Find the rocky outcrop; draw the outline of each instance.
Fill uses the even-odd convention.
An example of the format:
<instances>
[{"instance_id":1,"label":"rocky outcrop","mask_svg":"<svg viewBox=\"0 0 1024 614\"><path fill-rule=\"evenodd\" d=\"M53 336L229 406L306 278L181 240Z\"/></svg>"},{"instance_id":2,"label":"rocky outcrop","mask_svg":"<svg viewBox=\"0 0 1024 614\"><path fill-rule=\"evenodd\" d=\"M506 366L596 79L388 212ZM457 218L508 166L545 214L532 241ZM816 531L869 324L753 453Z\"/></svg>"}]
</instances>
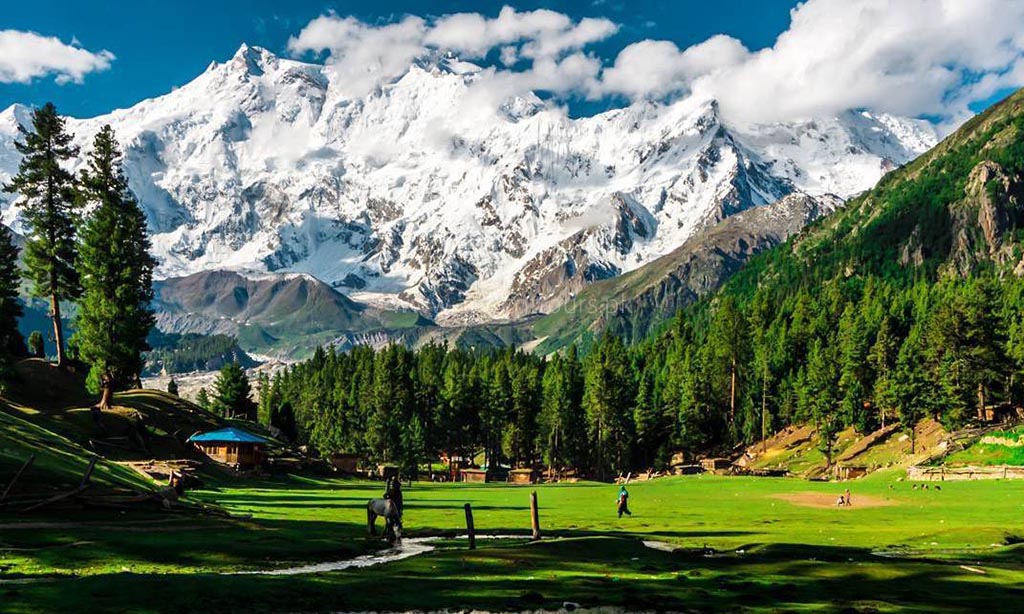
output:
<instances>
[{"instance_id":1,"label":"rocky outcrop","mask_svg":"<svg viewBox=\"0 0 1024 614\"><path fill-rule=\"evenodd\" d=\"M950 207L952 234L950 253L945 269L949 274L967 275L982 262L993 262L998 265L1014 265L1020 270L1019 255L1015 253L1010 235L1024 224L1024 184L1019 177L1008 175L1000 165L988 159L976 164L966 181L964 198Z\"/></svg>"},{"instance_id":2,"label":"rocky outcrop","mask_svg":"<svg viewBox=\"0 0 1024 614\"><path fill-rule=\"evenodd\" d=\"M714 291L755 255L780 244L814 220L833 211L842 204L842 199L829 195L817 198L801 194L792 194L771 205L755 208L730 217L693 237L671 253L651 263L617 278L596 283L550 316L549 322L557 321L562 323L544 342L542 349L553 350L597 331L607 330L631 339L640 339L654 326L668 318L680 308Z\"/></svg>"}]
</instances>

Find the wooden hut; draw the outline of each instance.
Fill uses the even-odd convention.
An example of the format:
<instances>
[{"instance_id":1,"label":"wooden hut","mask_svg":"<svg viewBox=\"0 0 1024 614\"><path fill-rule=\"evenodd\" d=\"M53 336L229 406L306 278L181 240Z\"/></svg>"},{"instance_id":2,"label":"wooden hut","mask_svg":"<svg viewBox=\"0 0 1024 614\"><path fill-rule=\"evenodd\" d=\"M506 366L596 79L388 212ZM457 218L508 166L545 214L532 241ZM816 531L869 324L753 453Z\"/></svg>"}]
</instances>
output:
<instances>
[{"instance_id":1,"label":"wooden hut","mask_svg":"<svg viewBox=\"0 0 1024 614\"><path fill-rule=\"evenodd\" d=\"M229 427L218 430L194 435L187 440L211 460L231 466L241 471L255 469L261 465L263 458L263 450L268 441L264 438L234 427Z\"/></svg>"},{"instance_id":2,"label":"wooden hut","mask_svg":"<svg viewBox=\"0 0 1024 614\"><path fill-rule=\"evenodd\" d=\"M357 474L359 469L359 464L362 460L362 455L345 453L335 453L330 457L329 461L334 470L346 474Z\"/></svg>"},{"instance_id":3,"label":"wooden hut","mask_svg":"<svg viewBox=\"0 0 1024 614\"><path fill-rule=\"evenodd\" d=\"M464 482L471 482L482 483L488 481L488 472L483 469L461 469L459 472L460 479Z\"/></svg>"},{"instance_id":4,"label":"wooden hut","mask_svg":"<svg viewBox=\"0 0 1024 614\"><path fill-rule=\"evenodd\" d=\"M536 482L536 471L529 468L520 468L518 469L513 469L509 471L508 482L515 484L530 484Z\"/></svg>"}]
</instances>

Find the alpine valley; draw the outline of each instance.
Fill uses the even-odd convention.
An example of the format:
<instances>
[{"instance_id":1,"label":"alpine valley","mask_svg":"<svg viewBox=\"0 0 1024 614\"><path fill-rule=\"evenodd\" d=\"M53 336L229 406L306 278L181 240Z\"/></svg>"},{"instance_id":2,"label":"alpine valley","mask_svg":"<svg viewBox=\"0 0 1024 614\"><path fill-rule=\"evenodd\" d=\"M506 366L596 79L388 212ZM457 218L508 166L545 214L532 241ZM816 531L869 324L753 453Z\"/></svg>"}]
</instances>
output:
<instances>
[{"instance_id":1,"label":"alpine valley","mask_svg":"<svg viewBox=\"0 0 1024 614\"><path fill-rule=\"evenodd\" d=\"M603 304L613 300L620 311L633 303L635 331L646 331L678 307L715 289L749 257L781 242L936 144L936 132L928 122L866 112L766 125L741 124L723 118L715 101L691 96L669 103L641 102L588 117L571 118L562 107L533 95L482 105L481 68L445 54L418 60L400 77L358 99L343 96L330 67L281 58L264 49L244 45L225 63L214 62L195 80L167 94L100 117L67 121L84 153L102 125L111 124L123 148L130 186L146 212L158 263L157 305L159 326L166 333L233 334L245 350L284 357L304 355L318 343L409 342L443 338L464 343L541 343L550 350L602 325ZM29 125L30 109L16 104L0 114L0 183L17 170L16 127ZM21 232L21 212L13 194L0 194L4 223Z\"/></svg>"}]
</instances>

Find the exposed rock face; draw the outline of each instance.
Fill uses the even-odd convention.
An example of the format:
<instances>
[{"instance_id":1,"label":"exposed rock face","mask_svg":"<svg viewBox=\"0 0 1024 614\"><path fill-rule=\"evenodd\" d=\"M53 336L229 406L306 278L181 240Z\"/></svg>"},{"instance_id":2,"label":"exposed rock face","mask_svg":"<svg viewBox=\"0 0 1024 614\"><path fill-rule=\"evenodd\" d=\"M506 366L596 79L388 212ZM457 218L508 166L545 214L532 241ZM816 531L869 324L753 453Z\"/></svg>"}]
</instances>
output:
<instances>
[{"instance_id":1,"label":"exposed rock face","mask_svg":"<svg viewBox=\"0 0 1024 614\"><path fill-rule=\"evenodd\" d=\"M183 333L238 335L240 329L252 325L286 325L307 328L306 332L367 328L361 320L368 317L372 323L376 312L353 302L316 279L301 275L260 279L251 279L231 271L213 271L158 282L155 286L155 304L159 329Z\"/></svg>"},{"instance_id":2,"label":"exposed rock face","mask_svg":"<svg viewBox=\"0 0 1024 614\"><path fill-rule=\"evenodd\" d=\"M751 257L783 242L817 218L836 210L843 203L840 198L830 195L815 198L802 194L793 194L769 206L758 207L727 218L718 224L697 234L671 253L621 277L594 284L560 309L569 323L546 342L546 348L552 349L573 341L584 331L608 330L632 339L639 339L658 323L669 317L680 308L712 292L743 266Z\"/></svg>"},{"instance_id":3,"label":"exposed rock face","mask_svg":"<svg viewBox=\"0 0 1024 614\"><path fill-rule=\"evenodd\" d=\"M950 256L945 270L958 275L968 275L980 262L991 261L999 265L1013 262L1016 257L1011 245L1005 243L1008 234L1021 226L1024 221L1024 186L1020 177L1010 177L999 164L986 160L979 163L971 172L966 183L964 199L950 207L952 226L952 240Z\"/></svg>"}]
</instances>

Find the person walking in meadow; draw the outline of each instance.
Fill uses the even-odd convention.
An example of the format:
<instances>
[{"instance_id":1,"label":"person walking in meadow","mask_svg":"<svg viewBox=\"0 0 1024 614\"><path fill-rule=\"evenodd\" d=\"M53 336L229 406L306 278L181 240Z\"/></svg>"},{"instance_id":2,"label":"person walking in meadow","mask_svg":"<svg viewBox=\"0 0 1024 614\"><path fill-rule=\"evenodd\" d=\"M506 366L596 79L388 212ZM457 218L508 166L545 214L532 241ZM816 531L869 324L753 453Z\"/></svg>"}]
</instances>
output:
<instances>
[{"instance_id":1,"label":"person walking in meadow","mask_svg":"<svg viewBox=\"0 0 1024 614\"><path fill-rule=\"evenodd\" d=\"M625 486L626 485L621 485L617 500L617 509L618 517L621 518L624 513L629 516L632 515L628 507L628 502L629 494Z\"/></svg>"}]
</instances>

